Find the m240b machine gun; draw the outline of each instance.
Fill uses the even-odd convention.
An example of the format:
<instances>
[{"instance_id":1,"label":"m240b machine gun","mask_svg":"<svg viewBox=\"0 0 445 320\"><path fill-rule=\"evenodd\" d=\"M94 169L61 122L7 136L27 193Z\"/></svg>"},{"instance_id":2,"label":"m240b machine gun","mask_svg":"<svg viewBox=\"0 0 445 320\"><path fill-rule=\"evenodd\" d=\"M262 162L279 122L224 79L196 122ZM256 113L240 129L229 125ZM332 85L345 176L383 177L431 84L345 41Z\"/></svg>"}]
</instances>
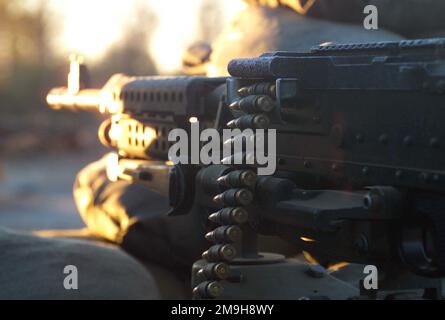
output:
<instances>
[{"instance_id":1,"label":"m240b machine gun","mask_svg":"<svg viewBox=\"0 0 445 320\"><path fill-rule=\"evenodd\" d=\"M424 289L440 291L440 279L445 273L445 134L443 128L445 116L445 38L362 44L320 45L305 53L282 52L268 53L257 58L233 60L228 67L231 78L179 77L175 78L115 76L100 90L87 89L84 83L52 90L46 99L52 107L86 108L95 107L112 115L101 127L98 134L104 144L118 150L118 177L144 183L149 187L169 196L173 214L197 214L209 219L213 228L205 237L214 243L193 266L194 295L198 298L299 298L302 290L298 280L299 265L279 255L258 252L256 241L258 234L277 235L292 242L324 262L337 261L376 265L379 271L379 290ZM224 159L218 164L204 166L173 164L168 161L168 132L175 127L189 130L189 122L199 121L203 127L224 128L227 121L229 127L277 130L276 150L277 170L272 176L256 176L256 164L233 164ZM82 67L71 70L74 77L82 74ZM257 101L266 101L267 109Z\"/></svg>"}]
</instances>

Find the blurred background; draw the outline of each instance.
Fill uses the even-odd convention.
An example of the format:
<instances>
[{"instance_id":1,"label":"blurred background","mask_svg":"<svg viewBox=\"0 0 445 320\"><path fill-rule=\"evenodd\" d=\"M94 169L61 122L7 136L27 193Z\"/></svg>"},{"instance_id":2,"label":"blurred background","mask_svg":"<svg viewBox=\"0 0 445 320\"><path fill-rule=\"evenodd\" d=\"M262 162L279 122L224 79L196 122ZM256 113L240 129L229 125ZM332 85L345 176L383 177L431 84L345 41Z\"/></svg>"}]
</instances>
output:
<instances>
[{"instance_id":1,"label":"blurred background","mask_svg":"<svg viewBox=\"0 0 445 320\"><path fill-rule=\"evenodd\" d=\"M24 230L56 228L82 228L83 223L77 213L72 198L71 189L76 173L84 166L107 152L97 141L97 128L102 118L95 114L53 111L46 106L45 97L51 87L65 85L68 68L68 55L74 52L83 56L89 68L94 86L99 87L114 73L124 73L134 75L181 74L181 57L188 46L197 41L212 42L223 27L245 4L239 0L26 0L0 0L0 226Z\"/></svg>"}]
</instances>

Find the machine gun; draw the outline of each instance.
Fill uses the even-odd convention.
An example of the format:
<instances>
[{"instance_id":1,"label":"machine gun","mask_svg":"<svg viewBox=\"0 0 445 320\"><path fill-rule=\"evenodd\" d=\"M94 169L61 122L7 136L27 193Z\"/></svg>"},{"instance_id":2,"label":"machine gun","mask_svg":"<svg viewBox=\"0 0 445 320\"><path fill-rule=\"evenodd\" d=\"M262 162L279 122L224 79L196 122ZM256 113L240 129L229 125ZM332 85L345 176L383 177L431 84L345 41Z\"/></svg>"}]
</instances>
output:
<instances>
[{"instance_id":1,"label":"machine gun","mask_svg":"<svg viewBox=\"0 0 445 320\"><path fill-rule=\"evenodd\" d=\"M445 273L445 228L442 210L445 206L444 142L442 105L445 92L445 38L364 44L320 45L305 53L279 52L265 54L257 58L233 60L229 65L230 78L129 78L116 75L99 93L81 90L72 94L66 89L54 89L48 96L48 103L55 107L87 107L85 96L94 97L94 107L110 111L114 115L100 129L101 142L119 150L120 177L130 177L169 194L173 214L197 214L208 218L216 228L205 236L214 243L193 266L194 295L198 298L301 298L300 265L279 255L257 252L257 234L282 236L323 261L344 261L377 266L380 275L379 290L421 289L440 297L440 279ZM166 164L166 131L176 127L186 129L191 116L220 130L226 120L229 127L277 130L276 150L277 171L271 176L256 176L257 165L247 162L235 165L225 158L218 164L203 166ZM246 137L234 137L224 144L232 146L239 138L246 145ZM160 165L163 176L154 174ZM376 294L363 291L368 297Z\"/></svg>"}]
</instances>

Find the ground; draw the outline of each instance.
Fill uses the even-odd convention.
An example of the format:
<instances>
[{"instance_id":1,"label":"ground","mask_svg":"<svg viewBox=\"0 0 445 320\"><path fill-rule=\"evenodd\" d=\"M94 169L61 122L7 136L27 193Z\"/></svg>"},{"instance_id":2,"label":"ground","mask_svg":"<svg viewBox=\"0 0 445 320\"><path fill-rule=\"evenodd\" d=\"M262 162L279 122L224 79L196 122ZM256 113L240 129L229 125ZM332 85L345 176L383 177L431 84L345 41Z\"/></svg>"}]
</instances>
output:
<instances>
[{"instance_id":1,"label":"ground","mask_svg":"<svg viewBox=\"0 0 445 320\"><path fill-rule=\"evenodd\" d=\"M99 158L103 150L98 151L80 152L67 152L47 155L41 154L2 159L2 165L3 177L0 181L0 226L18 230L68 229L82 228L84 224L76 210L72 195L72 187L77 172L88 163Z\"/></svg>"}]
</instances>

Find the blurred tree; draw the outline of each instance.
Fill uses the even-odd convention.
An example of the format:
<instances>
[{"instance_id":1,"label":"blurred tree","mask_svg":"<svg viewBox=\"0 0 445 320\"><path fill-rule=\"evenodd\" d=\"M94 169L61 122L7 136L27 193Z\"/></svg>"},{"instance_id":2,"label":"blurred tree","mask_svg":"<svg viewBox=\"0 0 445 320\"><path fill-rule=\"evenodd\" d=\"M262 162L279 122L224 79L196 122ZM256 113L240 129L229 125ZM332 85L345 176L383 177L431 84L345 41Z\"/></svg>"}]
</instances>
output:
<instances>
[{"instance_id":1,"label":"blurred tree","mask_svg":"<svg viewBox=\"0 0 445 320\"><path fill-rule=\"evenodd\" d=\"M56 84L61 84L65 82L65 68L60 67L67 62L56 59L49 43L49 20L48 0L0 0L0 151L7 153L26 150L51 148L51 137L62 136L63 130L71 130L71 136L80 128L79 124L90 124L93 122L83 115L79 116L53 112L46 107L45 96L49 89Z\"/></svg>"},{"instance_id":2,"label":"blurred tree","mask_svg":"<svg viewBox=\"0 0 445 320\"><path fill-rule=\"evenodd\" d=\"M43 89L43 81L48 81L52 66L47 64L51 59L52 55L48 48L47 33L46 0L34 0L32 10L29 6L29 1L23 0L10 1L6 0L0 0L0 46L1 50L0 63L0 102L2 110L12 108L15 110L25 108L36 103L36 97L35 92Z\"/></svg>"},{"instance_id":3,"label":"blurred tree","mask_svg":"<svg viewBox=\"0 0 445 320\"><path fill-rule=\"evenodd\" d=\"M113 73L124 73L130 75L155 75L157 72L154 62L148 50L148 46L156 21L155 16L149 7L136 3L135 14L132 19L125 28L123 37L120 41L116 43L110 48L101 61L92 66L92 70L93 82L97 85L102 85Z\"/></svg>"},{"instance_id":4,"label":"blurred tree","mask_svg":"<svg viewBox=\"0 0 445 320\"><path fill-rule=\"evenodd\" d=\"M2 37L0 38L3 54L6 59L2 62L8 65L12 70L21 64L45 64L48 60L48 41L47 37L48 33L47 12L47 1L43 0L32 0L33 5L31 9L29 6L30 1L22 0L9 1L7 0L0 0L0 29L2 33Z\"/></svg>"},{"instance_id":5,"label":"blurred tree","mask_svg":"<svg viewBox=\"0 0 445 320\"><path fill-rule=\"evenodd\" d=\"M75 145L81 146L87 140L97 141L95 129L98 119L86 113L55 112L46 107L45 97L50 88L65 83L68 63L58 52L52 52L58 48L51 45L51 37L61 29L60 20L51 8L49 0L0 0L0 151L9 150L15 145L23 145L23 149L46 150L54 148L60 151L60 147L71 148ZM105 54L104 58L90 66L94 84L101 85L113 74L119 72L138 75L147 74L156 74L153 62L148 53L147 45L155 22L149 7L140 5L134 9L135 15L125 28L123 37Z\"/></svg>"}]
</instances>

